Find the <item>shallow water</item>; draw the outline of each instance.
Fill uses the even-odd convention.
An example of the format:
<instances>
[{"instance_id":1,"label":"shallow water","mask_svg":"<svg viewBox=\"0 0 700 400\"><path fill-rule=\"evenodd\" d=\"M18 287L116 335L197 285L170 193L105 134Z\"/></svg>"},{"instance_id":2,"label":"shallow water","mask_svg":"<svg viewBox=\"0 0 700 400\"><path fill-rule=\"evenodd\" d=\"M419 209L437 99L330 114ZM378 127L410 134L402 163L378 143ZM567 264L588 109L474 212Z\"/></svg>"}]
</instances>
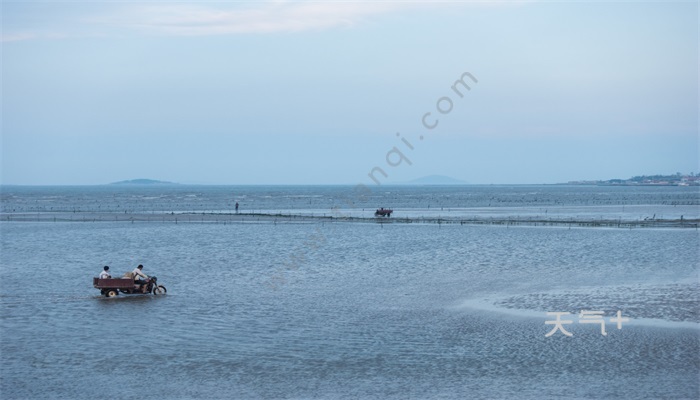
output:
<instances>
[{"instance_id":1,"label":"shallow water","mask_svg":"<svg viewBox=\"0 0 700 400\"><path fill-rule=\"evenodd\" d=\"M166 399L220 398L699 398L700 332L698 321L698 231L693 229L617 229L393 224L389 225L330 223L288 224L57 223L1 222L1 393L3 399L52 398L86 399L112 395L128 399L157 394ZM168 294L104 298L90 283L105 264L119 275L140 263L168 289ZM569 311L573 320L582 308L604 311L606 322L618 310L632 319L619 330L610 322L603 337L598 324L574 323L566 327L574 336L554 335L548 338L547 311Z\"/></svg>"},{"instance_id":2,"label":"shallow water","mask_svg":"<svg viewBox=\"0 0 700 400\"><path fill-rule=\"evenodd\" d=\"M233 212L238 201L241 212L281 212L297 211L329 213L334 207L359 213L364 209L373 211L381 206L401 210L436 213L462 210L466 208L499 211L512 213L524 210L541 212L559 209L588 213L597 208L611 212L639 214L650 217L657 212L647 206L660 206L668 210L683 209L697 219L700 205L700 187L654 186L625 187L607 186L529 185L403 186L208 186L186 185L139 185L65 186L6 186L0 186L0 212L152 212ZM633 208L642 205L641 209Z\"/></svg>"}]
</instances>

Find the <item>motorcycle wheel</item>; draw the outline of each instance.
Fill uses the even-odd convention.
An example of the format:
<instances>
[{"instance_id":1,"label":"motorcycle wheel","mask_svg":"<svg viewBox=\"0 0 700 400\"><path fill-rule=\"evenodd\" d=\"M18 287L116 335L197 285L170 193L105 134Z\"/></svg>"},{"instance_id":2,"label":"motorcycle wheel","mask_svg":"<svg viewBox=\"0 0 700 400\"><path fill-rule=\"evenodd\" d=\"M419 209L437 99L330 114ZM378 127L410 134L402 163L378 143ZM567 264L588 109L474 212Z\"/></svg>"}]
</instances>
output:
<instances>
[{"instance_id":1,"label":"motorcycle wheel","mask_svg":"<svg viewBox=\"0 0 700 400\"><path fill-rule=\"evenodd\" d=\"M120 293L117 290L111 289L105 293L106 298L107 296L108 298L117 296Z\"/></svg>"},{"instance_id":2,"label":"motorcycle wheel","mask_svg":"<svg viewBox=\"0 0 700 400\"><path fill-rule=\"evenodd\" d=\"M156 295L162 295L167 293L167 291L165 287L161 285L160 285L153 288L153 294Z\"/></svg>"}]
</instances>

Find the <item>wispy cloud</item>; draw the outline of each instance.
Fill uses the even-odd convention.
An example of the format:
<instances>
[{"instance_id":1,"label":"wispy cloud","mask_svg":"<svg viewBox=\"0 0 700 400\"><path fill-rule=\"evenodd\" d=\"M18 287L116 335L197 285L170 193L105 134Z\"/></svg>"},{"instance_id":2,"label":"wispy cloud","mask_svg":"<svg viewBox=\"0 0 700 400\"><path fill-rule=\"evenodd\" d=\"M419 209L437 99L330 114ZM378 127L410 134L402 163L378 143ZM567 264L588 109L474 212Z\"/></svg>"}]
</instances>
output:
<instances>
[{"instance_id":1,"label":"wispy cloud","mask_svg":"<svg viewBox=\"0 0 700 400\"><path fill-rule=\"evenodd\" d=\"M14 42L28 40L35 39L39 36L34 33L3 33L0 37L0 42L4 43L9 42Z\"/></svg>"},{"instance_id":2,"label":"wispy cloud","mask_svg":"<svg viewBox=\"0 0 700 400\"><path fill-rule=\"evenodd\" d=\"M51 3L28 6L18 3L4 10L1 42L14 42L38 39L50 39L70 37L95 37L151 34L171 36L197 36L243 34L289 33L297 32L316 31L354 26L368 21L371 17L403 8L416 7L416 3L370 2L318 2L277 1L273 2L169 3L133 3L129 2L89 3L73 3L69 6L61 7Z\"/></svg>"},{"instance_id":3,"label":"wispy cloud","mask_svg":"<svg viewBox=\"0 0 700 400\"><path fill-rule=\"evenodd\" d=\"M128 9L125 14L110 18L106 22L157 34L190 36L207 35L246 34L314 31L353 26L367 20L371 16L389 12L407 5L398 3L332 2L276 2L244 8L239 4L234 7L230 5L192 5L180 4L140 6Z\"/></svg>"},{"instance_id":4,"label":"wispy cloud","mask_svg":"<svg viewBox=\"0 0 700 400\"><path fill-rule=\"evenodd\" d=\"M289 33L353 27L373 21L374 17L398 11L431 8L456 7L464 5L487 7L523 4L530 0L493 1L488 0L451 2L391 1L299 1L191 3L179 2L156 3L120 2L94 3L71 3L70 7L59 7L51 3L25 8L19 3L15 4L16 14L7 9L2 23L11 22L3 27L2 42L71 37L97 37L150 34L170 36L192 36Z\"/></svg>"}]
</instances>

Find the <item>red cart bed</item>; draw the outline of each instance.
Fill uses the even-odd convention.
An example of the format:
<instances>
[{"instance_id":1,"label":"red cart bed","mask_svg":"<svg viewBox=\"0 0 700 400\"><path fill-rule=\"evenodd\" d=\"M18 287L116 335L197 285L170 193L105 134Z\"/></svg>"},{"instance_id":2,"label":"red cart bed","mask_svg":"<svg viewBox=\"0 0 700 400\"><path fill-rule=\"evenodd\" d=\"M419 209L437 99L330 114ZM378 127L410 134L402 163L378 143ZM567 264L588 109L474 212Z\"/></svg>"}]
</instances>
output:
<instances>
[{"instance_id":1,"label":"red cart bed","mask_svg":"<svg viewBox=\"0 0 700 400\"><path fill-rule=\"evenodd\" d=\"M107 279L93 278L93 287L100 289L133 289L135 286L134 280L131 278L109 278Z\"/></svg>"}]
</instances>

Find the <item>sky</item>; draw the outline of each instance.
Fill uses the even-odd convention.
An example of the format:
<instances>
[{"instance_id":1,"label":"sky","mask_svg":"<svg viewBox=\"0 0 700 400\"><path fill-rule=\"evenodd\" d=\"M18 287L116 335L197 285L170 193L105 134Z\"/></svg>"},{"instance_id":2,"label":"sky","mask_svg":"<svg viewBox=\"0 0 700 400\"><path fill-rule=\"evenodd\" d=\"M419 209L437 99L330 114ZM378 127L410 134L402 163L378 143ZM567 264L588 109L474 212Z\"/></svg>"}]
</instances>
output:
<instances>
[{"instance_id":1,"label":"sky","mask_svg":"<svg viewBox=\"0 0 700 400\"><path fill-rule=\"evenodd\" d=\"M199 184L391 184L439 174L475 184L532 184L632 177L638 175L700 172L698 133L698 2L468 1L423 2L375 1L174 2L162 1L2 1L2 93L1 183L32 185L91 185L140 178Z\"/></svg>"}]
</instances>

